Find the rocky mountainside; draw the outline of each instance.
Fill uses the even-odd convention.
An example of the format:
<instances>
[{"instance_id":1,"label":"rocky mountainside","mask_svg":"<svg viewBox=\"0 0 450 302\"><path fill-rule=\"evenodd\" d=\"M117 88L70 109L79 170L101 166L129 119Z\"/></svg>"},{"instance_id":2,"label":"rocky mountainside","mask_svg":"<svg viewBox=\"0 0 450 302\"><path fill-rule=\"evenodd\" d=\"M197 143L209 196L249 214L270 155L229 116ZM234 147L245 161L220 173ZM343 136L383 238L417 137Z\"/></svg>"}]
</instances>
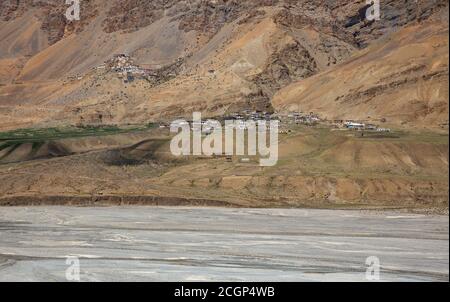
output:
<instances>
[{"instance_id":1,"label":"rocky mountainside","mask_svg":"<svg viewBox=\"0 0 450 302\"><path fill-rule=\"evenodd\" d=\"M435 125L448 129L448 51L448 44L443 42L448 38L448 27L440 25L429 25L424 28L416 25L399 31L386 40L375 43L364 50L355 52L349 60L322 73L303 81L294 83L278 91L272 102L279 111L290 111L300 107L307 111L321 112L322 116L331 119L338 119L351 117L361 120L369 119L390 121L411 127Z\"/></svg>"},{"instance_id":2,"label":"rocky mountainside","mask_svg":"<svg viewBox=\"0 0 450 302\"><path fill-rule=\"evenodd\" d=\"M281 111L288 111L295 107L313 111L331 118L388 118L395 124L411 126L440 127L448 122L448 0L387 0L381 2L381 20L369 22L365 17L368 6L365 0L320 0L81 0L81 20L69 21L63 16L67 6L63 0L2 0L0 5L0 129L97 122L117 124L138 123L189 115L193 111L201 111L211 116L251 108ZM103 66L117 54L124 54L134 60L132 69L112 70Z\"/></svg>"}]
</instances>

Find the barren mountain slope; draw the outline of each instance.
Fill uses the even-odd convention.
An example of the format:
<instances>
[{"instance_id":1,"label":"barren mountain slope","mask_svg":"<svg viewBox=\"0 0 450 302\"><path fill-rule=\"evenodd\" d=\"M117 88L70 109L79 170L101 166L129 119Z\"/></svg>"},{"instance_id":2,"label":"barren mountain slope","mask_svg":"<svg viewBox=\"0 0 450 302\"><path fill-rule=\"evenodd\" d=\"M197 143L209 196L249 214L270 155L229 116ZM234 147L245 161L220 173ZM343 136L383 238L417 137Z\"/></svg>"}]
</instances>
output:
<instances>
[{"instance_id":1,"label":"barren mountain slope","mask_svg":"<svg viewBox=\"0 0 450 302\"><path fill-rule=\"evenodd\" d=\"M123 134L89 137L67 138L61 132L58 140L48 130L37 137L24 137L10 141L0 146L0 205L63 204L173 204L180 201L217 205L217 201L241 206L260 207L325 207L329 208L348 207L364 208L369 207L392 207L448 209L448 136L434 133L411 133L403 132L387 137L359 137L343 131L334 131L328 128L294 127L292 133L281 136L279 162L275 167L261 168L255 159L250 162L241 162L237 157L230 161L224 157L198 158L176 158L169 153L170 137L167 130L154 129Z\"/></svg>"},{"instance_id":2,"label":"barren mountain slope","mask_svg":"<svg viewBox=\"0 0 450 302\"><path fill-rule=\"evenodd\" d=\"M415 25L420 30L425 30L423 24L446 10L447 0L407 1L383 1L381 21L369 22L364 18L367 7L365 1L259 0L233 1L215 0L158 1L138 0L82 0L81 21L67 21L63 16L65 4L57 0L43 1L20 0L16 1L2 1L0 9L0 129L97 121L100 115L102 123L128 123L171 118L181 115L188 115L194 110L200 110L210 115L250 108L272 109L271 99L278 90L295 81L308 78L346 60L353 52L371 45L378 38L390 35L401 27ZM114 73L102 73L92 70L119 53L129 54L137 64L150 69L161 77L155 82L138 79L128 85ZM445 79L441 78L428 80L438 87ZM287 104L289 100L276 100L276 105ZM436 35L443 30L436 26L428 30L437 30ZM177 66L166 73L168 66ZM411 61L411 66L423 63ZM415 117L407 120L415 124ZM345 112L347 103L341 103ZM441 124L442 118L433 118Z\"/></svg>"},{"instance_id":3,"label":"barren mountain slope","mask_svg":"<svg viewBox=\"0 0 450 302\"><path fill-rule=\"evenodd\" d=\"M448 62L449 58L448 29L448 23L433 22L425 25L410 26L386 38L363 50L356 53L348 60L343 63L315 76L291 85L278 92L273 101L275 108L281 111L303 109L301 110L318 112L331 119L373 119L377 120L386 119L389 123L404 124L413 127L448 126L449 103L448 98Z\"/></svg>"},{"instance_id":4,"label":"barren mountain slope","mask_svg":"<svg viewBox=\"0 0 450 302\"><path fill-rule=\"evenodd\" d=\"M0 205L49 203L90 204L187 204L307 207L395 207L448 209L448 0L382 0L381 20L369 21L364 17L368 7L365 0L111 0L82 0L81 21L69 21L64 18L65 1L14 0L0 2ZM205 116L219 116L252 108L267 111L313 111L326 118L374 120L382 127L394 126L392 132L357 132L335 129L325 122L314 126L282 122L279 135L279 159L276 166L261 168L256 158L198 157L175 158L169 151L171 136L166 128L153 127L152 121L170 121L176 117L190 117L193 111L202 111ZM442 126L445 131L434 131Z\"/></svg>"}]
</instances>

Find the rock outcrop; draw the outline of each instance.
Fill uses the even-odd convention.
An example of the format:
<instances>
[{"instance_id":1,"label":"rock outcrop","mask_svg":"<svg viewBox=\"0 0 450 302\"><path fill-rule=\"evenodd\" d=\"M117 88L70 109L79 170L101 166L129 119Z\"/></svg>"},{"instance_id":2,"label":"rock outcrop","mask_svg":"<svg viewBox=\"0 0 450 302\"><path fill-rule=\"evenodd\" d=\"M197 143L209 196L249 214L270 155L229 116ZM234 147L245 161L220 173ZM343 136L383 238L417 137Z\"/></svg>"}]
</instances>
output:
<instances>
[{"instance_id":1,"label":"rock outcrop","mask_svg":"<svg viewBox=\"0 0 450 302\"><path fill-rule=\"evenodd\" d=\"M43 1L19 0L0 2L0 39L5 42L0 48L0 101L7 105L0 108L1 128L50 123L78 123L77 107L88 115L103 112L116 124L171 118L200 110L209 115L220 115L226 112L247 108L266 110L288 110L290 103L304 102L296 95L285 92L319 79L326 84L330 71L352 65L347 82L365 81L355 61L363 53L374 62L363 62L377 71L379 82L372 85L347 86L349 91L342 91L344 84L337 79L338 88L318 86L313 89L340 91L337 95L318 100L307 98L308 108L313 107L325 114L338 103L337 112L352 112L362 104L367 116L389 116L398 123L438 126L447 122L443 115L448 112L442 88L437 97L431 93L420 92L420 97L401 94L402 88L413 92L425 80L427 87L440 87L449 82L446 76L447 64L440 65L436 74L433 67L419 56L406 56L400 72L412 74L406 77L393 75L378 63L379 57L368 53L376 50L373 45L385 45L392 48L390 54L404 46L423 42L421 35L417 34L407 41L395 33L413 28L425 35L437 37L429 40L429 49L422 54L431 58L434 50L448 49L448 40L439 33L448 29L448 0L431 0L381 1L381 20L368 21L366 17L368 6L364 0L351 1L283 0L120 0L81 0L81 21L69 21L63 16L67 6L64 1L55 0ZM118 53L124 53L133 58L138 66L150 71L146 80L127 83L92 71ZM382 94L393 91L390 102L399 105L391 108L416 108L406 115L393 115L382 110ZM425 112L432 112L433 119L423 118Z\"/></svg>"}]
</instances>

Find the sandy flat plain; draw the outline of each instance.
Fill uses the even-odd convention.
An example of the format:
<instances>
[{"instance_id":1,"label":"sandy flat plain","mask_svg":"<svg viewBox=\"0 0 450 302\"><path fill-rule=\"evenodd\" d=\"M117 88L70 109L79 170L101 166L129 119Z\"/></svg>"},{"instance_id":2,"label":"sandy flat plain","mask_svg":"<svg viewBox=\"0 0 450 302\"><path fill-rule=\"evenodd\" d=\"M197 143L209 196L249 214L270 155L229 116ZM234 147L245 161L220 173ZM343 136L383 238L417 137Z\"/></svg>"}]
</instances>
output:
<instances>
[{"instance_id":1,"label":"sandy flat plain","mask_svg":"<svg viewBox=\"0 0 450 302\"><path fill-rule=\"evenodd\" d=\"M89 208L69 207L0 207L0 281L66 281L66 256L80 257L80 281L366 281L366 258L373 256L379 257L381 266L380 281L449 281L449 216L431 216L393 212L279 209L237 209L219 208L119 207Z\"/></svg>"}]
</instances>

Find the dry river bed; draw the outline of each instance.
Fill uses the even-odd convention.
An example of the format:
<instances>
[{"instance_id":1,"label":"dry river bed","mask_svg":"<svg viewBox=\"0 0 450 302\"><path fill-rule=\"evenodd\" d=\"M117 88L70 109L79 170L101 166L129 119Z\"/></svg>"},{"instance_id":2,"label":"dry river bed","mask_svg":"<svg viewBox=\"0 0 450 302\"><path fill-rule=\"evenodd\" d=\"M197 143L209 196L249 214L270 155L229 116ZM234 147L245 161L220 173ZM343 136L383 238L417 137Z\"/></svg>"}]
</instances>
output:
<instances>
[{"instance_id":1,"label":"dry river bed","mask_svg":"<svg viewBox=\"0 0 450 302\"><path fill-rule=\"evenodd\" d=\"M422 215L383 211L315 210L285 209L246 209L179 207L44 207L0 207L0 281L66 281L66 272L73 268L74 262L67 262L68 257L79 258L80 281L366 281L367 257L380 260L380 281L449 281L449 216Z\"/></svg>"}]
</instances>

